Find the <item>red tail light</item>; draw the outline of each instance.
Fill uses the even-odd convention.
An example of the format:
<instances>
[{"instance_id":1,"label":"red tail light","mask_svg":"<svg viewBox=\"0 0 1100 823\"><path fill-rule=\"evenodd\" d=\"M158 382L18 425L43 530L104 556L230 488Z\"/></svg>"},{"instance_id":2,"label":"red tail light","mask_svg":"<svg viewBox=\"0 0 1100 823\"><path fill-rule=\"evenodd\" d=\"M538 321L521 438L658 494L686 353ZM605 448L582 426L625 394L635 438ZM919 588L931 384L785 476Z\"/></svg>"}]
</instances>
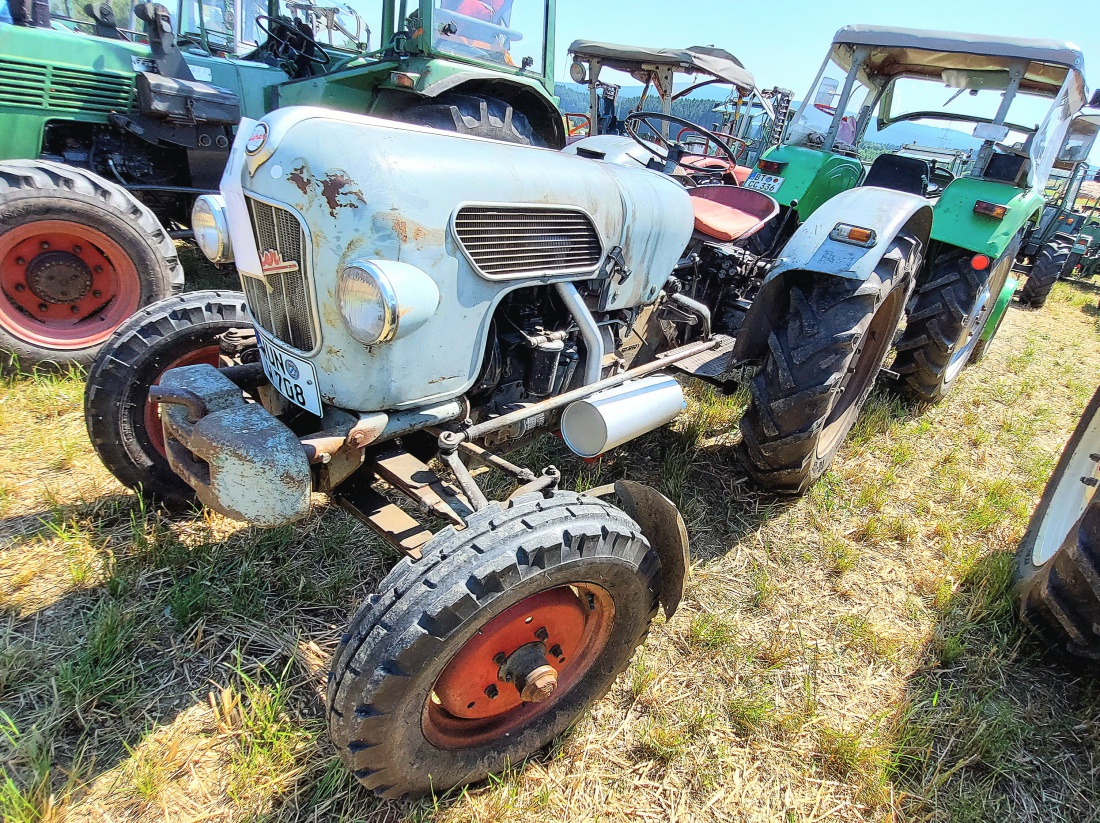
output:
<instances>
[{"instance_id":1,"label":"red tail light","mask_svg":"<svg viewBox=\"0 0 1100 823\"><path fill-rule=\"evenodd\" d=\"M777 174L782 170L786 163L767 160L760 160L757 165L761 171L767 174Z\"/></svg>"}]
</instances>

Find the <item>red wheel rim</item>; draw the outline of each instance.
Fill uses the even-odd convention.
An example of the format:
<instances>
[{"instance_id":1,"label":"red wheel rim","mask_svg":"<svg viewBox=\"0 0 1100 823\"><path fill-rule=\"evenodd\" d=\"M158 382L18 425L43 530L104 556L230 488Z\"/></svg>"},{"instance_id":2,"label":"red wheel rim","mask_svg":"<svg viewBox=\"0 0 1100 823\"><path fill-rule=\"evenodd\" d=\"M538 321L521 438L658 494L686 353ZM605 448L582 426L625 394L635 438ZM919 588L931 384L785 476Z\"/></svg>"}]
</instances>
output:
<instances>
[{"instance_id":1,"label":"red wheel rim","mask_svg":"<svg viewBox=\"0 0 1100 823\"><path fill-rule=\"evenodd\" d=\"M173 361L163 369L151 385L157 385L164 373L173 368L192 365L209 364L216 367L220 365L220 350L218 345L211 345L196 350L182 356ZM159 404L154 403L147 398L145 403L144 418L146 433L155 450L163 457L167 458L162 426L159 415Z\"/></svg>"},{"instance_id":2,"label":"red wheel rim","mask_svg":"<svg viewBox=\"0 0 1100 823\"><path fill-rule=\"evenodd\" d=\"M426 701L421 724L426 738L437 747L451 749L474 747L514 732L552 708L583 678L606 646L614 617L614 603L606 590L596 585L578 583L542 591L527 597L487 622L451 659L437 679ZM544 642L547 662L557 671L557 687L545 701L524 704L515 685L499 680L500 658L513 654L519 647L538 641Z\"/></svg>"},{"instance_id":3,"label":"red wheel rim","mask_svg":"<svg viewBox=\"0 0 1100 823\"><path fill-rule=\"evenodd\" d=\"M16 338L38 346L64 350L80 349L101 343L127 318L138 310L141 299L141 284L135 264L120 245L101 231L81 224L63 220L41 220L15 227L0 236L0 327Z\"/></svg>"}]
</instances>

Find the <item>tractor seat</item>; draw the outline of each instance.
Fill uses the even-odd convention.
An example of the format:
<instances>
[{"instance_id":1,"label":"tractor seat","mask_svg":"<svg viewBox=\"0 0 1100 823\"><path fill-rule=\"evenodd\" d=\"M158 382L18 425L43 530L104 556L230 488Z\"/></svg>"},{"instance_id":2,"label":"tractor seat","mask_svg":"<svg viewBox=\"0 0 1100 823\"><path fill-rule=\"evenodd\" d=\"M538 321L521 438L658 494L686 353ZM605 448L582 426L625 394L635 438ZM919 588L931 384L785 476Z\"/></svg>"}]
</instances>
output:
<instances>
[{"instance_id":1,"label":"tractor seat","mask_svg":"<svg viewBox=\"0 0 1100 823\"><path fill-rule=\"evenodd\" d=\"M929 180L931 175L928 162L922 159L887 153L876 157L867 173L862 185L870 187L882 187L927 197Z\"/></svg>"},{"instance_id":2,"label":"tractor seat","mask_svg":"<svg viewBox=\"0 0 1100 823\"><path fill-rule=\"evenodd\" d=\"M692 167L708 171L715 170L731 174L737 185L742 186L752 172L752 168L732 164L727 160L714 156L688 154L683 156L681 162Z\"/></svg>"},{"instance_id":3,"label":"tractor seat","mask_svg":"<svg viewBox=\"0 0 1100 823\"><path fill-rule=\"evenodd\" d=\"M766 194L738 186L700 186L688 190L693 205L696 231L710 238L724 242L732 242L750 237L760 229L778 213L779 207L777 202Z\"/></svg>"}]
</instances>

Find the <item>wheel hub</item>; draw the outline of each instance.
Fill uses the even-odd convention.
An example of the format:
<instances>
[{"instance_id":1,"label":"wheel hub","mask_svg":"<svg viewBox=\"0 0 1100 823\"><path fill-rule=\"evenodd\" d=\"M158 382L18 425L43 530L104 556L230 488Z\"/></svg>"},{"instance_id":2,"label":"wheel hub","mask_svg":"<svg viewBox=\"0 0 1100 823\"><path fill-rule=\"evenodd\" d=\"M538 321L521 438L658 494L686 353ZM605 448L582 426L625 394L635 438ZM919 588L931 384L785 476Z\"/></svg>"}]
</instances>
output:
<instances>
[{"instance_id":1,"label":"wheel hub","mask_svg":"<svg viewBox=\"0 0 1100 823\"><path fill-rule=\"evenodd\" d=\"M87 264L74 254L66 251L46 251L36 256L28 265L25 276L28 288L38 298L53 304L71 303L80 300L91 290L93 283L93 272Z\"/></svg>"},{"instance_id":2,"label":"wheel hub","mask_svg":"<svg viewBox=\"0 0 1100 823\"><path fill-rule=\"evenodd\" d=\"M524 702L543 702L552 694L557 685L557 671L547 661L547 648L542 642L534 642L522 646L505 660L498 673L498 679L515 686Z\"/></svg>"}]
</instances>

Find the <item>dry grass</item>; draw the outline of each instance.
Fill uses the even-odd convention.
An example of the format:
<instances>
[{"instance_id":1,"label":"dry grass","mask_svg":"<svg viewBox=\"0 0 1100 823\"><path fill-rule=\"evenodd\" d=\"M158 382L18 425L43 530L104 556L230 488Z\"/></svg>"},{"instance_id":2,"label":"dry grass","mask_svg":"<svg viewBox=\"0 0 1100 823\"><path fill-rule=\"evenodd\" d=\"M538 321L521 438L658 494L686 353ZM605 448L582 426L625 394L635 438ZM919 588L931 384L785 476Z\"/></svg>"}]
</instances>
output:
<instances>
[{"instance_id":1,"label":"dry grass","mask_svg":"<svg viewBox=\"0 0 1100 823\"><path fill-rule=\"evenodd\" d=\"M572 459L549 437L530 446L529 462L554 461L579 488L628 475L657 484L680 504L691 523L695 567L682 612L656 630L613 690L562 739L515 772L443 797L410 804L380 803L356 788L324 738L320 689L329 655L352 609L390 565L394 556L338 511L320 507L300 529L252 530L208 513L170 522L151 513L106 475L84 440L80 375L11 379L0 388L0 816L7 820L349 820L394 821L596 820L794 820L1065 821L1088 819L1097 807L1098 698L1093 684L1047 661L1011 618L1011 553L1063 441L1096 385L1100 364L1095 296L1062 283L1040 313L1013 309L987 361L968 370L947 402L923 413L878 390L832 471L803 500L779 500L753 492L727 448L743 399L696 392L681 422L590 466Z\"/></svg>"}]
</instances>

